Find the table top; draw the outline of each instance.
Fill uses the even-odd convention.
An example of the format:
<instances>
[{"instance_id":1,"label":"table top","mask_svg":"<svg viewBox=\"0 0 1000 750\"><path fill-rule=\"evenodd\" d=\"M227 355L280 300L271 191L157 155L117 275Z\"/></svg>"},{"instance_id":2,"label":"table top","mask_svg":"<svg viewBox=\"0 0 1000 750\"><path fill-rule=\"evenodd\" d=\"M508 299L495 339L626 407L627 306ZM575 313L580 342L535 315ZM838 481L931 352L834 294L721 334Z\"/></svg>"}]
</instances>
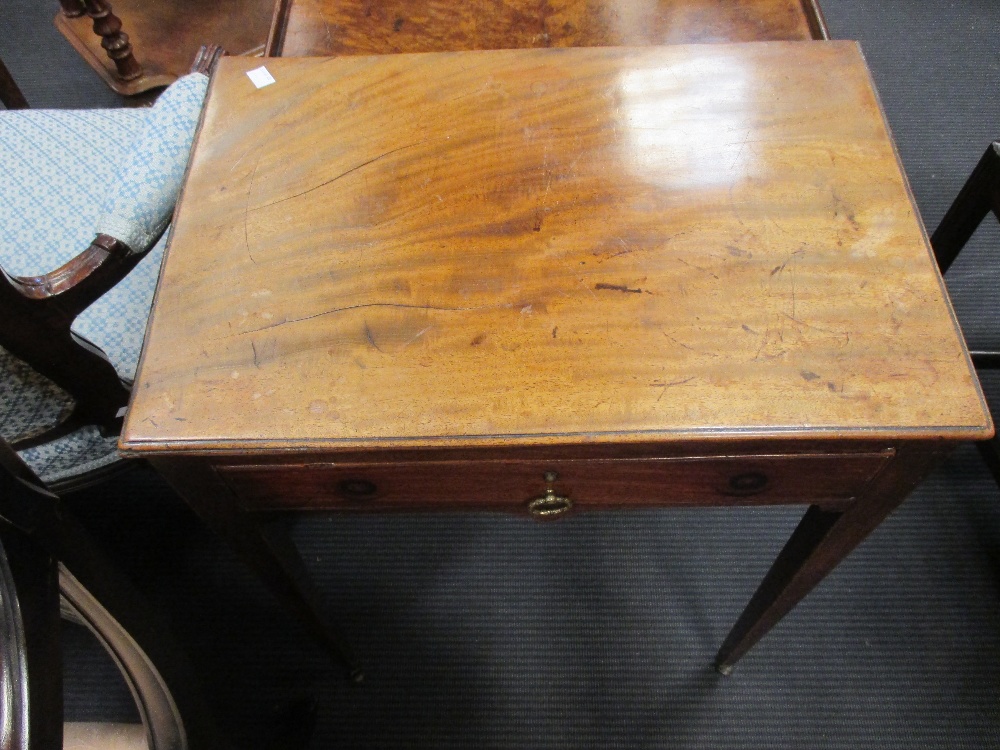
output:
<instances>
[{"instance_id":1,"label":"table top","mask_svg":"<svg viewBox=\"0 0 1000 750\"><path fill-rule=\"evenodd\" d=\"M427 52L488 49L649 45L770 40L805 40L828 37L817 0L741 0L732 3L715 0L550 0L540 3L535 0L466 0L462 2L442 2L438 0L383 0L377 4L368 0L279 0L269 42L269 54L291 57L317 55L367 55L407 52Z\"/></svg>"},{"instance_id":2,"label":"table top","mask_svg":"<svg viewBox=\"0 0 1000 750\"><path fill-rule=\"evenodd\" d=\"M852 42L775 42L731 45L507 51L265 60L277 83L258 89L244 73L262 61L226 57L214 77L166 256L121 445L128 452L322 450L751 438L976 439L991 435L991 421L858 47Z\"/></svg>"}]
</instances>

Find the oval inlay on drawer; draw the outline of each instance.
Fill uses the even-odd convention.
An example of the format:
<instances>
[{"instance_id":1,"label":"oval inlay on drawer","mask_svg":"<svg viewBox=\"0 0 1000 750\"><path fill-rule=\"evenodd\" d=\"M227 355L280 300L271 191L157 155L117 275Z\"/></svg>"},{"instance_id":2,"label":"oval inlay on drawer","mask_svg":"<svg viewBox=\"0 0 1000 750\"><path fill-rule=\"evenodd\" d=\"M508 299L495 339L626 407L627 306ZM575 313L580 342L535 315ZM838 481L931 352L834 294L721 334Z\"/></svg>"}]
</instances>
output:
<instances>
[{"instance_id":1,"label":"oval inlay on drawer","mask_svg":"<svg viewBox=\"0 0 1000 750\"><path fill-rule=\"evenodd\" d=\"M216 469L247 507L254 510L343 508L347 509L432 508L505 509L527 514L530 501L545 494L550 485L556 495L570 497L574 508L673 505L702 506L740 504L842 504L859 495L893 453L804 454L613 459L478 461L433 461L368 464L304 463L297 464L217 465ZM546 473L557 476L551 483L546 481Z\"/></svg>"}]
</instances>

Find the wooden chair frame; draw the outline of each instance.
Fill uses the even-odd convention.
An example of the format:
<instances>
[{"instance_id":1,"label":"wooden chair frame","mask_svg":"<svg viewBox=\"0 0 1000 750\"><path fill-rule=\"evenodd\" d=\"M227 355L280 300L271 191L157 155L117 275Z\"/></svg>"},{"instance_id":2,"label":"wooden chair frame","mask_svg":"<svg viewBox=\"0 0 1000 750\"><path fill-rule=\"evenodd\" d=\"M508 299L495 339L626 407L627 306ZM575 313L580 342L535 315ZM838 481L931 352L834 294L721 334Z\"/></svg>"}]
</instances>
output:
<instances>
[{"instance_id":1,"label":"wooden chair frame","mask_svg":"<svg viewBox=\"0 0 1000 750\"><path fill-rule=\"evenodd\" d=\"M74 398L74 409L67 419L43 433L12 444L15 451L48 442L86 425L97 425L107 434L119 433L125 406L130 396L130 384L123 383L113 366L99 348L71 332L70 326L78 315L122 280L144 257L114 237L98 234L89 247L61 267L41 276L21 277L10 275L0 268L0 345L69 393ZM0 61L0 97L10 109L28 103ZM192 72L210 73L223 51L218 47L203 47L192 66Z\"/></svg>"}]
</instances>

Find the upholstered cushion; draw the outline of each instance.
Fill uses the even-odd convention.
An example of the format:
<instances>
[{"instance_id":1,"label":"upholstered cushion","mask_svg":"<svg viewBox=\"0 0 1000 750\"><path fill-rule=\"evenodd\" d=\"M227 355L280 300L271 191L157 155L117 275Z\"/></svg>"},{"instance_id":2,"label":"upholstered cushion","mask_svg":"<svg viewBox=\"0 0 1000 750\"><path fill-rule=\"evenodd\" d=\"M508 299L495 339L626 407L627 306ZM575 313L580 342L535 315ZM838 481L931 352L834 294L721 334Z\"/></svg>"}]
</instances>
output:
<instances>
[{"instance_id":1,"label":"upholstered cushion","mask_svg":"<svg viewBox=\"0 0 1000 750\"><path fill-rule=\"evenodd\" d=\"M5 350L0 347L0 434L8 442L33 437L65 419L72 410L73 402L71 396ZM45 483L49 484L103 467L117 460L116 437L101 437L96 427L86 427L37 447L20 451L20 456Z\"/></svg>"},{"instance_id":2,"label":"upholstered cushion","mask_svg":"<svg viewBox=\"0 0 1000 750\"><path fill-rule=\"evenodd\" d=\"M56 269L86 249L95 238L97 222L102 212L102 197L117 178L118 168L128 156L129 146L141 133L147 116L143 110L28 110L0 112L0 214L0 264L10 274L22 276L40 275Z\"/></svg>"},{"instance_id":3,"label":"upholstered cushion","mask_svg":"<svg viewBox=\"0 0 1000 750\"><path fill-rule=\"evenodd\" d=\"M176 200L209 79L194 73L173 83L150 109L0 111L0 265L9 273L21 276L41 275L56 269L86 249L98 233L109 234L145 256L124 280L78 317L72 330L103 349L124 381L133 380L165 243L163 236ZM36 435L63 419L73 407L70 396L0 348L0 433L9 441ZM44 481L53 482L117 461L115 437L103 437L91 426L36 448L21 451L21 455Z\"/></svg>"},{"instance_id":4,"label":"upholstered cushion","mask_svg":"<svg viewBox=\"0 0 1000 750\"><path fill-rule=\"evenodd\" d=\"M162 94L149 112L143 127L120 167L117 180L109 188L96 229L98 233L108 234L125 243L135 252L143 252L155 243L169 222L182 181L202 103L207 89L208 79L204 74L194 73L179 79Z\"/></svg>"},{"instance_id":5,"label":"upholstered cushion","mask_svg":"<svg viewBox=\"0 0 1000 750\"><path fill-rule=\"evenodd\" d=\"M121 460L117 450L117 436L102 437L95 426L87 426L61 438L30 449L19 451L20 456L44 482L48 485L93 471Z\"/></svg>"},{"instance_id":6,"label":"upholstered cushion","mask_svg":"<svg viewBox=\"0 0 1000 750\"><path fill-rule=\"evenodd\" d=\"M180 186L208 81L203 74L190 74L171 85L150 109L134 110L49 110L0 112L0 206L4 220L0 225L0 266L13 275L40 275L54 270L86 249L98 233L109 234L126 243L134 253L146 252L161 235L171 215ZM162 252L162 243L155 257L147 259L112 291L79 317L73 326L73 331L103 348L123 380L133 380Z\"/></svg>"},{"instance_id":7,"label":"upholstered cushion","mask_svg":"<svg viewBox=\"0 0 1000 750\"><path fill-rule=\"evenodd\" d=\"M145 331L168 234L166 232L153 248L125 278L77 317L71 328L74 332L99 347L114 365L120 378L130 384L134 379Z\"/></svg>"},{"instance_id":8,"label":"upholstered cushion","mask_svg":"<svg viewBox=\"0 0 1000 750\"><path fill-rule=\"evenodd\" d=\"M3 380L0 389L0 435L9 442L30 438L40 434L67 417L72 410L73 398L58 386L39 374L25 363L0 347L0 376Z\"/></svg>"}]
</instances>

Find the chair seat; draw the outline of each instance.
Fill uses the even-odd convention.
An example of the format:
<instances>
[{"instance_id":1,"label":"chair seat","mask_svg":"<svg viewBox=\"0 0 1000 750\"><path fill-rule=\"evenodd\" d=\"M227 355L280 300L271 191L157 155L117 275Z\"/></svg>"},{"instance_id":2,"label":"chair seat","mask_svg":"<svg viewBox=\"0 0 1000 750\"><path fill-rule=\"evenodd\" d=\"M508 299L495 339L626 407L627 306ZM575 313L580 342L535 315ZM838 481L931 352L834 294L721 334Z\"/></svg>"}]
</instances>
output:
<instances>
[{"instance_id":1,"label":"chair seat","mask_svg":"<svg viewBox=\"0 0 1000 750\"><path fill-rule=\"evenodd\" d=\"M108 466L121 460L117 450L118 435L102 436L95 426L86 426L67 435L39 446L19 451L18 454L47 485L57 485L71 478L78 477Z\"/></svg>"},{"instance_id":2,"label":"chair seat","mask_svg":"<svg viewBox=\"0 0 1000 750\"><path fill-rule=\"evenodd\" d=\"M168 236L166 232L134 269L119 283L78 316L70 330L99 347L113 364L120 378L129 384L133 382L163 256Z\"/></svg>"},{"instance_id":3,"label":"chair seat","mask_svg":"<svg viewBox=\"0 0 1000 750\"><path fill-rule=\"evenodd\" d=\"M4 438L11 436L21 439L33 437L64 420L69 414L73 405L72 398L58 386L38 374L26 364L0 348L0 373L4 387L0 389L0 422ZM95 426L87 426L57 439L19 452L20 456L46 484L52 484L108 466L119 459L117 451L117 436L102 437Z\"/></svg>"}]
</instances>

